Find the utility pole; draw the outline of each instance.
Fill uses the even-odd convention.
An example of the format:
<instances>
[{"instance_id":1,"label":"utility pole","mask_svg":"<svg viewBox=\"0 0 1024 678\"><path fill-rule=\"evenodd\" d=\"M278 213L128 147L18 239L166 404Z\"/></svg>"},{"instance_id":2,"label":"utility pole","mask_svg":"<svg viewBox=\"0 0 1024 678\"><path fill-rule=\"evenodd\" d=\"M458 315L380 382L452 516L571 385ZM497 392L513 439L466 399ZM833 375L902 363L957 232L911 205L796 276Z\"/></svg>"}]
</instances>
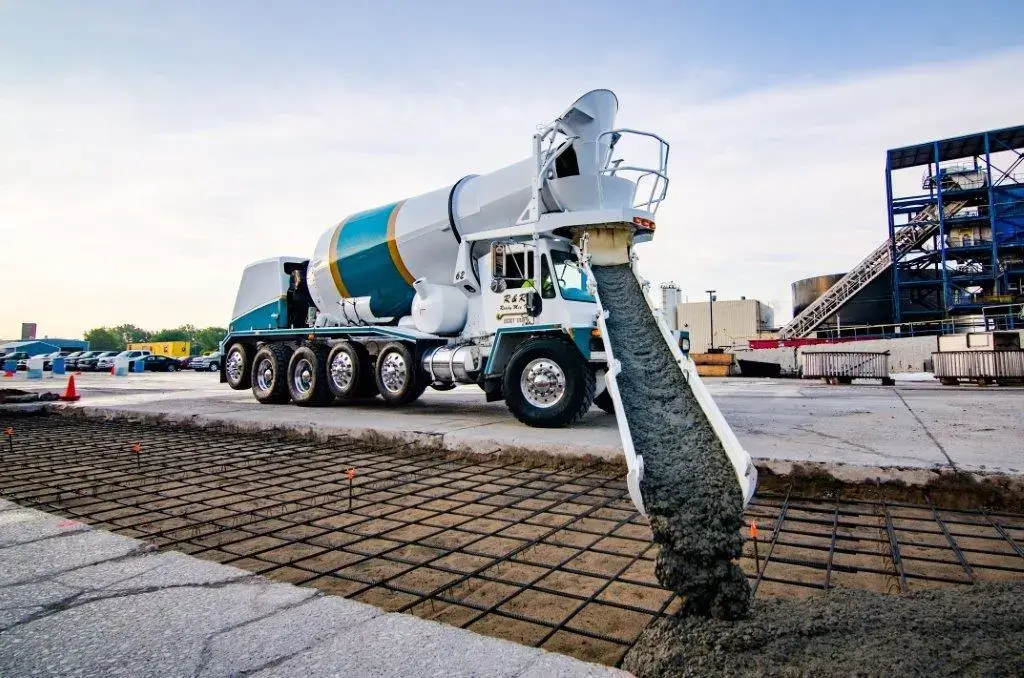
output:
<instances>
[{"instance_id":1,"label":"utility pole","mask_svg":"<svg viewBox=\"0 0 1024 678\"><path fill-rule=\"evenodd\" d=\"M709 296L709 311L710 329L709 352L714 352L714 335L713 312L713 303L716 299L715 294L716 290L711 289L706 291Z\"/></svg>"}]
</instances>

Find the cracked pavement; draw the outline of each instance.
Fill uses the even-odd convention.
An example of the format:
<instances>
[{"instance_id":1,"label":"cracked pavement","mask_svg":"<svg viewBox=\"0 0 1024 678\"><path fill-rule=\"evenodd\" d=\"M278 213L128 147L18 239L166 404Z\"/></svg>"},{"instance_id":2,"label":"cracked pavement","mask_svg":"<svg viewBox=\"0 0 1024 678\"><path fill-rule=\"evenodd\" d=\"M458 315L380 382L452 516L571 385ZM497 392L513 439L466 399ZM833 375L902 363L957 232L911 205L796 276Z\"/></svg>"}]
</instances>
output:
<instances>
[{"instance_id":1,"label":"cracked pavement","mask_svg":"<svg viewBox=\"0 0 1024 678\"><path fill-rule=\"evenodd\" d=\"M171 552L159 552L143 543L0 500L0 676L311 676L482 676L535 678L589 676L626 676L623 672L401 614L393 614L365 604L270 580L233 568Z\"/></svg>"}]
</instances>

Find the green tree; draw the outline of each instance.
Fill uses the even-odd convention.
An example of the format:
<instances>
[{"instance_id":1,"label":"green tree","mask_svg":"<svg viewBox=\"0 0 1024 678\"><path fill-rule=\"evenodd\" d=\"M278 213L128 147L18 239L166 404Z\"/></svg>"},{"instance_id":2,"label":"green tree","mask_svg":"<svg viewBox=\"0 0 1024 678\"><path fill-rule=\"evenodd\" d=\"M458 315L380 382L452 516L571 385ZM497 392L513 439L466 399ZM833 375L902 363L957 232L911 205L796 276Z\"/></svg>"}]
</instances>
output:
<instances>
[{"instance_id":1,"label":"green tree","mask_svg":"<svg viewBox=\"0 0 1024 678\"><path fill-rule=\"evenodd\" d=\"M119 337L123 343L133 343L150 341L151 333L148 331L131 324L123 324L111 329Z\"/></svg>"},{"instance_id":2,"label":"green tree","mask_svg":"<svg viewBox=\"0 0 1024 678\"><path fill-rule=\"evenodd\" d=\"M198 330L194 325L187 324L176 328L164 329L152 333L150 340L155 342L174 341L185 341L196 342L195 338Z\"/></svg>"},{"instance_id":3,"label":"green tree","mask_svg":"<svg viewBox=\"0 0 1024 678\"><path fill-rule=\"evenodd\" d=\"M99 327L90 330L84 333L84 339L89 342L91 350L106 351L119 351L124 349L124 342L120 335L115 332L112 328L104 327Z\"/></svg>"},{"instance_id":4,"label":"green tree","mask_svg":"<svg viewBox=\"0 0 1024 678\"><path fill-rule=\"evenodd\" d=\"M227 329L222 327L208 327L198 330L195 335L194 343L198 345L198 348L201 353L217 350L221 341L227 333Z\"/></svg>"}]
</instances>

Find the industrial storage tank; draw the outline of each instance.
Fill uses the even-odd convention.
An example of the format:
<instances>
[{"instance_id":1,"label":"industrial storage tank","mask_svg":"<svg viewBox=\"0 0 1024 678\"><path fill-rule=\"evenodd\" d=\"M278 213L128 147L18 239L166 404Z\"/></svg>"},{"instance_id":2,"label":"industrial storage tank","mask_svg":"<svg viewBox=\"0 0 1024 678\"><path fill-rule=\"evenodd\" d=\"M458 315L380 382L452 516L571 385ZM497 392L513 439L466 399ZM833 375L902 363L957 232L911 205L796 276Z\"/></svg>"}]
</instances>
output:
<instances>
[{"instance_id":1,"label":"industrial storage tank","mask_svg":"<svg viewBox=\"0 0 1024 678\"><path fill-rule=\"evenodd\" d=\"M845 305L838 313L841 325L877 325L893 323L892 300L892 281L891 272L886 271L867 286ZM847 274L836 273L816 276L799 280L792 283L793 312L794 318ZM836 327L837 322L834 316L821 325L822 328Z\"/></svg>"}]
</instances>

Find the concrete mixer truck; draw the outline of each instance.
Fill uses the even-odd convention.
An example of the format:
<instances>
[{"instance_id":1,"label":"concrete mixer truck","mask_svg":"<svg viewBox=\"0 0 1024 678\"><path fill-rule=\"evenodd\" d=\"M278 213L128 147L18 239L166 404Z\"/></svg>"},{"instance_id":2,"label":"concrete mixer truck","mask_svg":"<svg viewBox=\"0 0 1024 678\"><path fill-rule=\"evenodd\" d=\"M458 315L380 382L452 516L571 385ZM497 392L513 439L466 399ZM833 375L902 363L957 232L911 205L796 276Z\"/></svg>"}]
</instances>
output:
<instances>
[{"instance_id":1,"label":"concrete mixer truck","mask_svg":"<svg viewBox=\"0 0 1024 678\"><path fill-rule=\"evenodd\" d=\"M428 388L447 390L459 384L477 384L488 401L504 400L512 414L530 427L562 427L578 421L594 403L618 417L628 457L633 498L641 507L637 485L642 463L634 453L614 381L615 363L605 339L607 313L601 306L591 264L635 262L633 246L653 238L657 208L666 196L668 143L653 133L613 127L619 101L610 90L596 90L583 95L559 117L533 134L531 157L488 174L468 176L437 190L351 215L322 233L310 257L274 257L253 263L244 269L223 349L221 379L235 389L251 389L258 402L318 406L378 397L392 407L414 402ZM646 167L616 156L627 138L647 146L653 161ZM751 492L749 459L740 447L734 465ZM667 333L680 367L689 362ZM719 413L718 425L732 435Z\"/></svg>"}]
</instances>

